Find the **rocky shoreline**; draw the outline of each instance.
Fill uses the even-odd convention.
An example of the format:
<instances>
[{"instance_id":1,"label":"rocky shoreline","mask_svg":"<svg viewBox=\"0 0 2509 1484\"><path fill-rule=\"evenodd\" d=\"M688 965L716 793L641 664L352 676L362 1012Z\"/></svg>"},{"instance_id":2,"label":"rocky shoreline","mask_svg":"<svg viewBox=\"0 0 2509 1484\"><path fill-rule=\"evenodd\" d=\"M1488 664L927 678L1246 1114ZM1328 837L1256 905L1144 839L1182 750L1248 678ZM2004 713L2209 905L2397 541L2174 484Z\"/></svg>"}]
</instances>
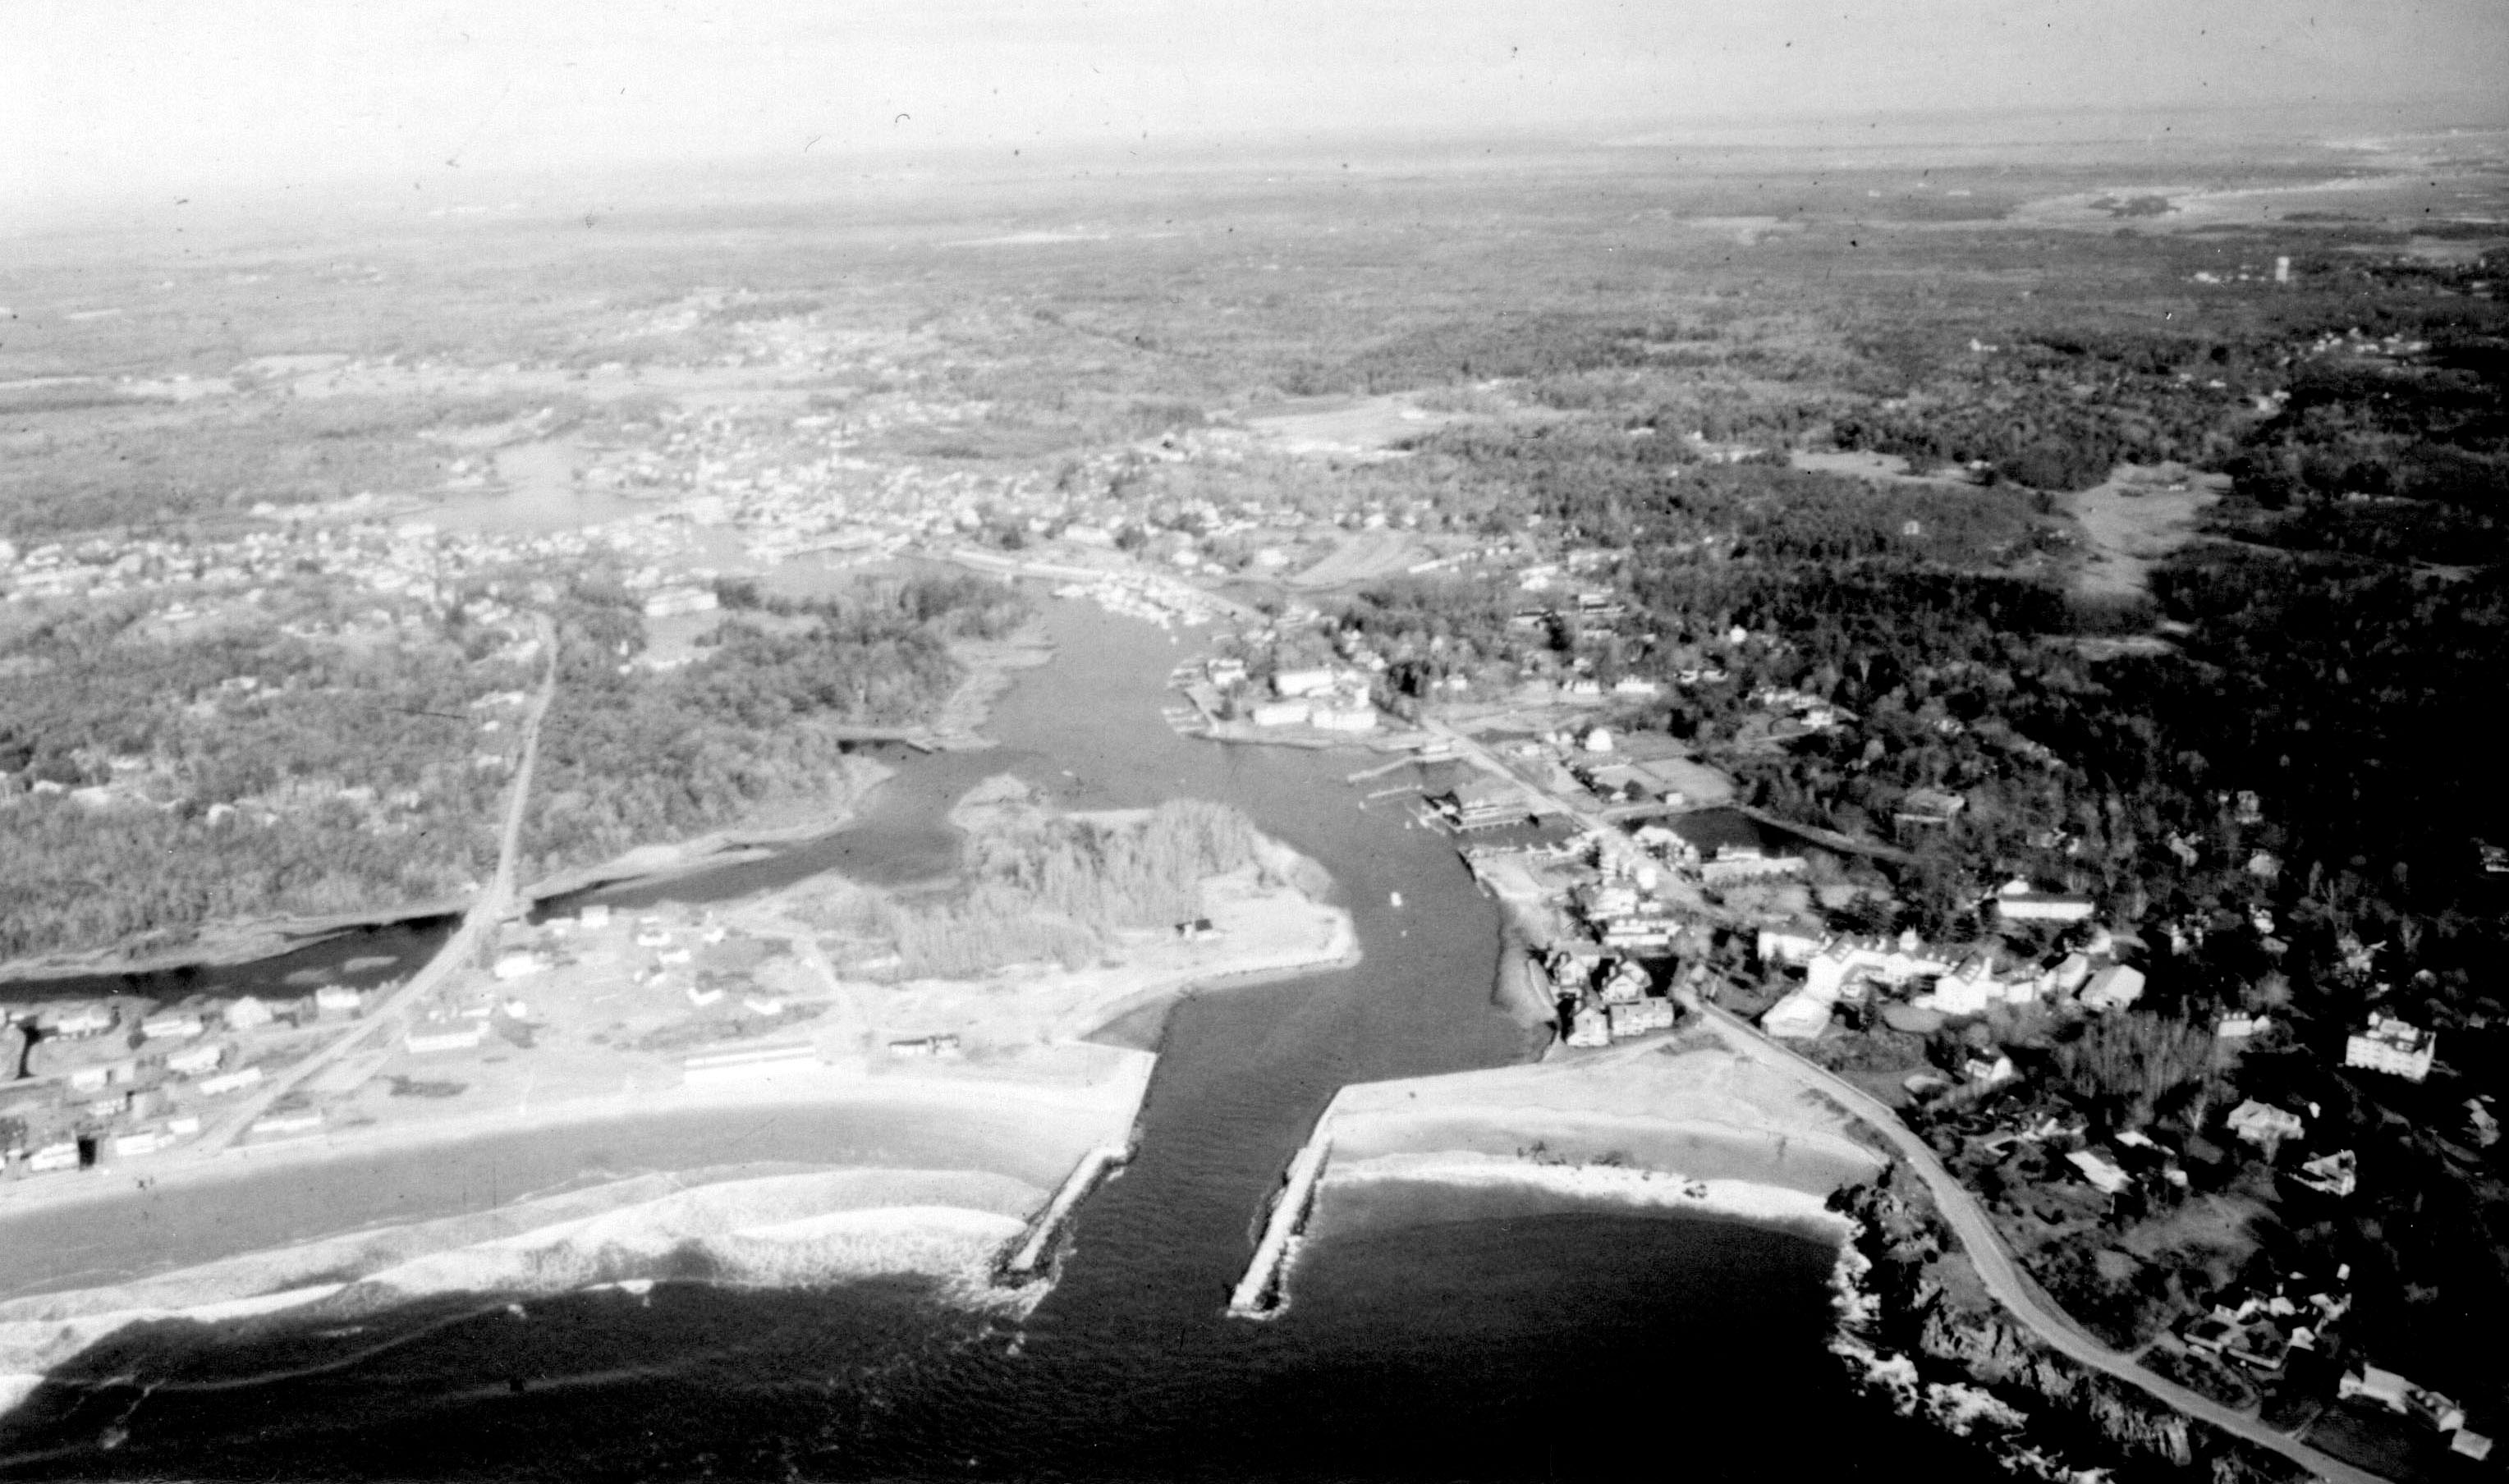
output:
<instances>
[{"instance_id":1,"label":"rocky shoreline","mask_svg":"<svg viewBox=\"0 0 2509 1484\"><path fill-rule=\"evenodd\" d=\"M1839 1322L1830 1348L1864 1388L1890 1397L1902 1415L1923 1415L1960 1436L1974 1438L2015 1474L2053 1480L2180 1478L2198 1470L2221 1484L2294 1484L2308 1476L2288 1460L2162 1406L2139 1391L2048 1349L1987 1296L1921 1185L1893 1180L1894 1165L1873 1183L1840 1189L1828 1205L1851 1223L1833 1280Z\"/></svg>"}]
</instances>

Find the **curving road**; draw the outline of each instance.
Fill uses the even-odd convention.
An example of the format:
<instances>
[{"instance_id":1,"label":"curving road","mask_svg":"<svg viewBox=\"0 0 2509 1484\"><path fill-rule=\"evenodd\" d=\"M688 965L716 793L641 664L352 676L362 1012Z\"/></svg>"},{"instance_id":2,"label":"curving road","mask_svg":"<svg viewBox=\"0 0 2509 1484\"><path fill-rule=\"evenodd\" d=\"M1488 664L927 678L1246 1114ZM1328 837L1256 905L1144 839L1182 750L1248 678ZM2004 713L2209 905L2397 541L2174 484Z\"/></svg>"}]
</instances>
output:
<instances>
[{"instance_id":1,"label":"curving road","mask_svg":"<svg viewBox=\"0 0 2509 1484\"><path fill-rule=\"evenodd\" d=\"M2179 1412L2278 1453L2334 1484L2390 1484L2384 1477L2327 1455L2247 1414L2228 1408L2153 1372L2079 1329L2022 1271L1982 1207L1928 1145L1879 1100L1763 1037L1722 1008L1703 1004L1703 1020L1737 1052L1842 1104L1891 1143L1909 1169L1925 1182L1991 1294L2051 1349L2136 1387ZM1605 849L1634 864L1644 858L1634 841L1594 808L1525 782L1474 739L1439 722L1423 722L1426 728L1450 740L1458 751L1599 834Z\"/></svg>"},{"instance_id":2,"label":"curving road","mask_svg":"<svg viewBox=\"0 0 2509 1484\"><path fill-rule=\"evenodd\" d=\"M509 790L501 834L498 865L488 884L465 911L461 925L428 963L327 1045L301 1059L261 1090L193 1148L198 1158L211 1158L227 1150L276 1102L371 1039L377 1030L465 967L512 910L520 844L543 724L555 695L558 659L557 636L546 615L533 615L547 657L543 681L530 703L522 725L523 746Z\"/></svg>"},{"instance_id":3,"label":"curving road","mask_svg":"<svg viewBox=\"0 0 2509 1484\"><path fill-rule=\"evenodd\" d=\"M1720 1006L1703 1005L1703 1023L1717 1032L1733 1050L1840 1103L1889 1140L1910 1169L1924 1181L1991 1294L2049 1348L2138 1388L2180 1412L2280 1454L2335 1484L2388 1484L2384 1477L2327 1455L2253 1417L2221 1404L2155 1374L2078 1329L2061 1310L2053 1307L2020 1268L1974 1196L1964 1187L1930 1148L1879 1100L1756 1033Z\"/></svg>"}]
</instances>

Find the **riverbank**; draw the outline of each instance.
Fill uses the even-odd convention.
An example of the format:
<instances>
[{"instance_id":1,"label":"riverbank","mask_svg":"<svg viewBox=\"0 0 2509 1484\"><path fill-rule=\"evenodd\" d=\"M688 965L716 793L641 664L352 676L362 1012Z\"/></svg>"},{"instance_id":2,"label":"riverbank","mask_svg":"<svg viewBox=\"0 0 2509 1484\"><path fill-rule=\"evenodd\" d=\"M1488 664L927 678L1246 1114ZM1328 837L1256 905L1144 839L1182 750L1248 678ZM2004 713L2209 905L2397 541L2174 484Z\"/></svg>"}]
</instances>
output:
<instances>
[{"instance_id":1,"label":"riverbank","mask_svg":"<svg viewBox=\"0 0 2509 1484\"><path fill-rule=\"evenodd\" d=\"M0 999L21 986L38 992L62 980L122 976L135 978L179 974L192 969L231 967L293 953L362 930L453 919L469 907L466 897L321 917L273 917L208 924L178 946L135 952L124 947L44 954L0 964Z\"/></svg>"},{"instance_id":2,"label":"riverbank","mask_svg":"<svg viewBox=\"0 0 2509 1484\"><path fill-rule=\"evenodd\" d=\"M251 918L203 924L179 943L134 951L126 946L47 953L0 963L0 999L20 983L38 991L58 980L167 976L204 968L228 968L300 951L362 930L447 919L466 911L471 899L457 897L321 916ZM748 860L841 830L857 815L862 799L896 770L865 753L845 760L845 777L832 798L768 804L740 821L683 840L648 843L607 860L556 872L519 889L518 897L535 903L589 889L658 885L688 874ZM981 733L993 709L1023 673L1051 661L1055 650L1043 625L1033 620L1002 641L961 641L951 651L965 673L929 723L929 745L951 751L982 750L995 745Z\"/></svg>"}]
</instances>

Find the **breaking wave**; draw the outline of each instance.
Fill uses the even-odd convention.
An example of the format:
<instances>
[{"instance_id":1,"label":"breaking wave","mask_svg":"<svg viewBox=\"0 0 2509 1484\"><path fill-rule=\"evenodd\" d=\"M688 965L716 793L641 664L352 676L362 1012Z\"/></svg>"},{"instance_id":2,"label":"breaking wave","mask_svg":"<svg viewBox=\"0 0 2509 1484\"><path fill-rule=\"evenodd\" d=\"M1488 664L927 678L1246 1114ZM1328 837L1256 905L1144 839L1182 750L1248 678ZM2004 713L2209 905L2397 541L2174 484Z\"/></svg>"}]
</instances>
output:
<instances>
[{"instance_id":1,"label":"breaking wave","mask_svg":"<svg viewBox=\"0 0 2509 1484\"><path fill-rule=\"evenodd\" d=\"M977 1172L853 1169L720 1181L655 1195L655 1176L465 1217L347 1236L225 1261L128 1284L0 1302L0 1412L15 1407L56 1368L125 1327L171 1319L210 1324L288 1314L311 1320L349 1317L440 1295L474 1294L520 1300L604 1286L639 1292L659 1279L767 1287L814 1287L869 1279L914 1277L931 1280L936 1299L965 1307L1024 1314L1044 1296L1046 1282L998 1288L993 1267L1046 1193L1010 1177ZM608 1208L574 1215L608 1197Z\"/></svg>"},{"instance_id":2,"label":"breaking wave","mask_svg":"<svg viewBox=\"0 0 2509 1484\"><path fill-rule=\"evenodd\" d=\"M1327 1188L1381 1182L1431 1182L1461 1187L1530 1187L1577 1201L1693 1211L1818 1231L1824 1236L1845 1237L1846 1218L1828 1209L1822 1196L1783 1186L1732 1178L1702 1179L1667 1171L1608 1165L1550 1163L1469 1153L1385 1154L1329 1165L1323 1184Z\"/></svg>"}]
</instances>

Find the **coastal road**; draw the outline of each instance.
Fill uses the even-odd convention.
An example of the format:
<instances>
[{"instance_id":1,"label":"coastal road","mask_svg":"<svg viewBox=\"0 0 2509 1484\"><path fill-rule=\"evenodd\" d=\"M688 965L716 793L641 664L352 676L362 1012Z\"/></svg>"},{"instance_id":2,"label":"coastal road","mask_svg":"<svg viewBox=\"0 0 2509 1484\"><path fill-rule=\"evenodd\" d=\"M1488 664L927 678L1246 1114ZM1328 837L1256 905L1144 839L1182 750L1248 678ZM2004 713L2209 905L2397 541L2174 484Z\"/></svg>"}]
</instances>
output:
<instances>
[{"instance_id":1,"label":"coastal road","mask_svg":"<svg viewBox=\"0 0 2509 1484\"><path fill-rule=\"evenodd\" d=\"M2175 1410L2280 1454L2334 1484L2389 1484L2383 1477L2327 1455L2247 1414L2228 1408L2154 1373L2084 1332L2029 1279L1994 1228L1986 1210L1927 1144L1878 1099L1756 1033L1726 1010L1705 1004L1704 1020L1735 1051L1840 1103L1885 1137L1928 1187L1990 1293L2048 1347L2097 1370L2133 1385ZM1516 783L1528 794L1596 831L1613 856L1631 863L1644 857L1632 839L1593 808L1529 784L1498 762L1479 743L1439 723L1424 722L1424 726L1451 740L1459 751Z\"/></svg>"},{"instance_id":2,"label":"coastal road","mask_svg":"<svg viewBox=\"0 0 2509 1484\"><path fill-rule=\"evenodd\" d=\"M499 860L490 881L466 910L460 926L431 960L332 1042L288 1067L195 1146L196 1158L212 1158L226 1151L273 1105L350 1054L464 968L512 910L520 844L543 725L554 697L558 669L557 635L546 615L533 615L546 657L543 680L529 703L522 730L522 749L508 794L500 837Z\"/></svg>"},{"instance_id":3,"label":"coastal road","mask_svg":"<svg viewBox=\"0 0 2509 1484\"><path fill-rule=\"evenodd\" d=\"M2021 1269L1981 1206L1927 1144L1879 1100L1756 1033L1720 1006L1704 1005L1703 1020L1735 1051L1840 1103L1889 1140L1910 1169L1924 1181L1991 1294L2049 1348L2138 1388L2181 1413L2276 1452L2334 1484L2388 1484L2383 1477L2325 1454L2253 1417L2221 1404L2155 1374L2081 1331L2061 1310L2052 1307Z\"/></svg>"}]
</instances>

